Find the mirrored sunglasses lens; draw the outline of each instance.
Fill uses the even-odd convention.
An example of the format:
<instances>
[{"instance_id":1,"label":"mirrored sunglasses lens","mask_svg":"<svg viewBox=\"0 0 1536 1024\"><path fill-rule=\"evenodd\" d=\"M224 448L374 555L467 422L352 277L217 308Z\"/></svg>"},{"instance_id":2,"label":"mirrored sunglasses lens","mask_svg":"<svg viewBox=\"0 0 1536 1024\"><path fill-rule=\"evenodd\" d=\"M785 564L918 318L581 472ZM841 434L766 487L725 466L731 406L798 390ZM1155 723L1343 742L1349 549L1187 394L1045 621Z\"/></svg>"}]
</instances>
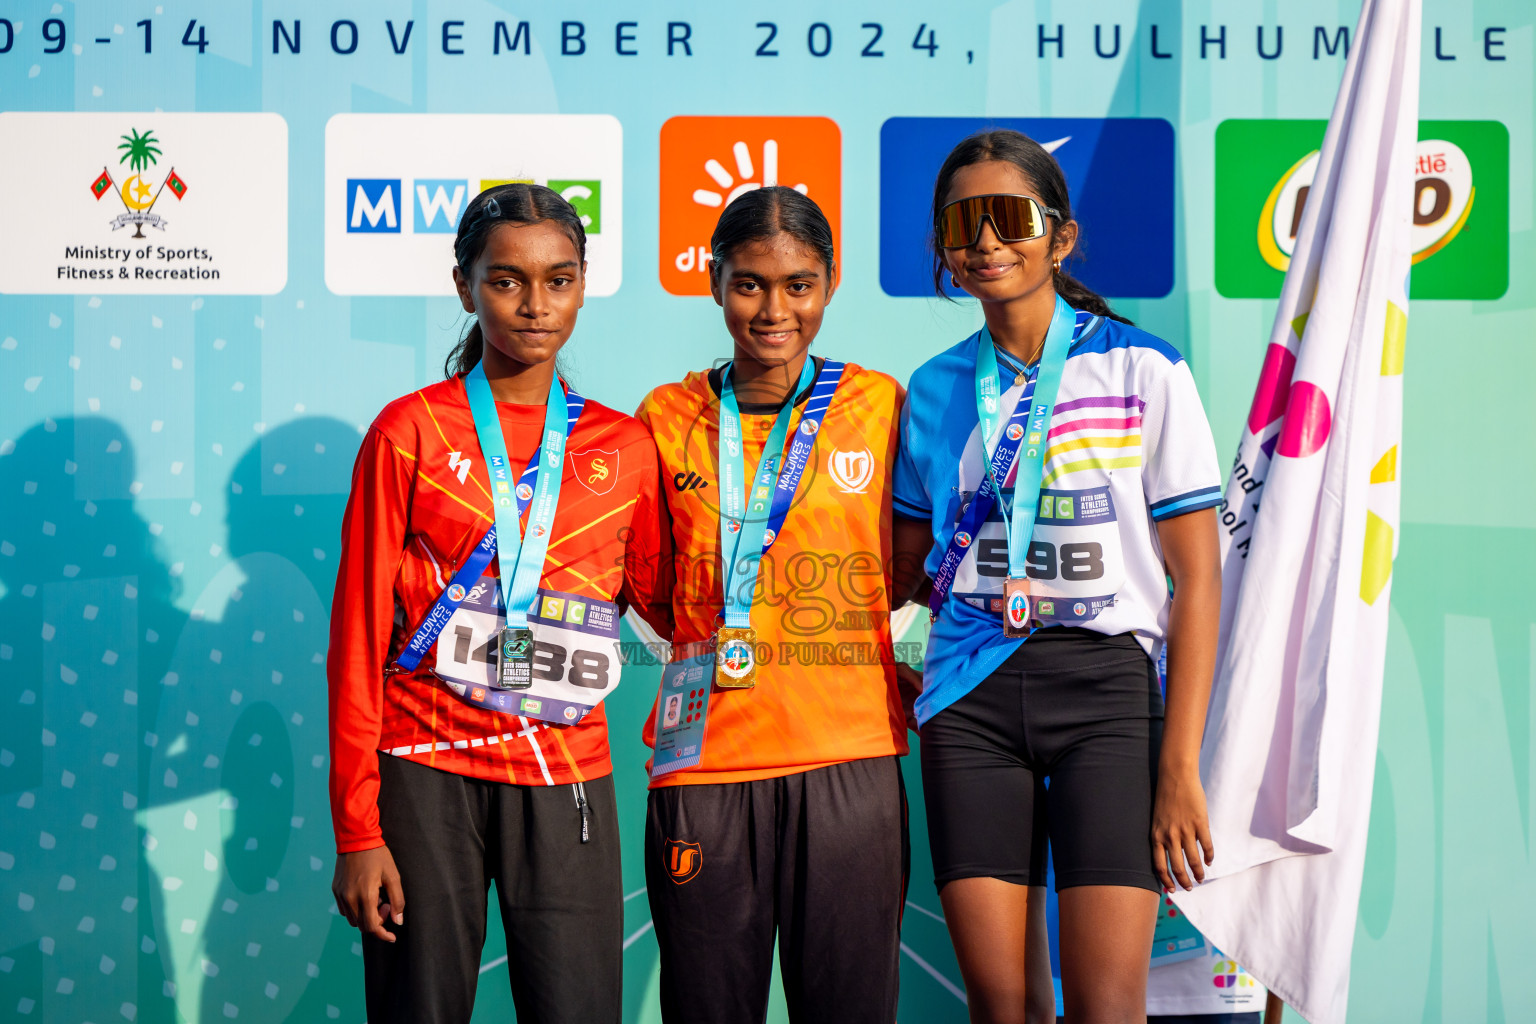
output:
<instances>
[{"instance_id":1,"label":"mirrored sunglasses lens","mask_svg":"<svg viewBox=\"0 0 1536 1024\"><path fill-rule=\"evenodd\" d=\"M940 246L946 248L968 247L976 240L982 220L989 219L998 238L1006 243L1034 239L1045 234L1043 213L1037 203L1029 197L999 195L972 197L952 203L941 211Z\"/></svg>"},{"instance_id":2,"label":"mirrored sunglasses lens","mask_svg":"<svg viewBox=\"0 0 1536 1024\"><path fill-rule=\"evenodd\" d=\"M1036 204L1030 198L1013 196L991 197L988 211L1000 239L1009 243L1032 239L1043 234Z\"/></svg>"},{"instance_id":3,"label":"mirrored sunglasses lens","mask_svg":"<svg viewBox=\"0 0 1536 1024\"><path fill-rule=\"evenodd\" d=\"M970 245L975 236L978 222L975 213L977 205L975 200L963 200L946 206L941 212L940 246L946 248L964 247Z\"/></svg>"}]
</instances>

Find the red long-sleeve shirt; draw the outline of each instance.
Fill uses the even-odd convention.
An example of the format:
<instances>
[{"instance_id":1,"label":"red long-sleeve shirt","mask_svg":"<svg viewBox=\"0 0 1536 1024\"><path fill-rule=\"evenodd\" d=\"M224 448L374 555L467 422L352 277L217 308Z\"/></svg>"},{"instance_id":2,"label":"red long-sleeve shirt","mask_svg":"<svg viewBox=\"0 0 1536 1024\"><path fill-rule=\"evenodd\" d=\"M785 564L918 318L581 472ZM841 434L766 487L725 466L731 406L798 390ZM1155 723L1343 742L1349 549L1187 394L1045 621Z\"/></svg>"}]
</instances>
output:
<instances>
[{"instance_id":1,"label":"red long-sleeve shirt","mask_svg":"<svg viewBox=\"0 0 1536 1024\"><path fill-rule=\"evenodd\" d=\"M462 382L456 377L392 401L375 420L358 454L342 530L342 550L333 609L328 666L332 762L330 790L338 853L383 846L377 804L379 750L464 776L528 785L562 785L611 773L606 723L601 704L575 726L558 726L479 708L461 700L431 673L432 652L411 673L399 669L394 660L433 603L494 520L489 481ZM660 520L657 459L653 440L634 419L589 400L567 444L559 503L540 586L606 601L623 599L664 629L669 536ZM510 461L518 472L539 446L546 409L497 403Z\"/></svg>"}]
</instances>

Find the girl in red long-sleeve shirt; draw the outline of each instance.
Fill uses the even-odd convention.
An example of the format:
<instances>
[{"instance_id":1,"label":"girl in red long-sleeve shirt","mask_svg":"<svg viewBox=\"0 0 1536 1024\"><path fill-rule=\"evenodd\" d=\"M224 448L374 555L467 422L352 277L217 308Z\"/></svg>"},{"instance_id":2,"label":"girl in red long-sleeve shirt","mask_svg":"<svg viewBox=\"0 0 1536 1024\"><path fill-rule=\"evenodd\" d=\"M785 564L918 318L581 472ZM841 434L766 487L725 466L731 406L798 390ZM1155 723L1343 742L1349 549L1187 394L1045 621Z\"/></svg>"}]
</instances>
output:
<instances>
[{"instance_id":1,"label":"girl in red long-sleeve shirt","mask_svg":"<svg viewBox=\"0 0 1536 1024\"><path fill-rule=\"evenodd\" d=\"M622 905L617 819L601 695L617 676L618 616L626 603L652 618L668 606L656 567L668 565L665 531L658 524L657 453L645 429L630 417L566 393L567 415L576 414L561 451L546 442L546 401L555 405L556 355L572 333L583 294L586 237L571 205L542 185L512 184L484 191L465 209L455 243L454 278L464 307L478 320L448 361L449 378L389 403L373 423L358 454L344 526L329 657L332 807L339 856L333 886L340 910L362 933L370 1021L469 1021L485 932L488 888L495 881L507 934L508 964L520 1021L615 1021L619 1020ZM500 558L477 568L496 549L510 562L518 557L506 537L483 541L496 519L496 500L515 490L522 544L549 543L531 607L533 690L500 689ZM477 430L469 393L488 384L511 472L488 470L498 447ZM539 520L532 471L561 460L554 521Z\"/></svg>"}]
</instances>

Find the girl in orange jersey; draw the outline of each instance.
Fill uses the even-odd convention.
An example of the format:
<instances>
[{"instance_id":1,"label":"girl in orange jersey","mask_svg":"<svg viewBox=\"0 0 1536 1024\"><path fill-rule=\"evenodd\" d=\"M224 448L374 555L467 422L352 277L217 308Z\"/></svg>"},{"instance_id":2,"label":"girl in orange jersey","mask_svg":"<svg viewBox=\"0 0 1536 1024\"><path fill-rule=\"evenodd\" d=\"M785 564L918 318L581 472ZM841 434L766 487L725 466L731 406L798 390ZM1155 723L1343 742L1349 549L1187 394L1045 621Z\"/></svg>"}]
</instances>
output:
<instances>
[{"instance_id":1,"label":"girl in orange jersey","mask_svg":"<svg viewBox=\"0 0 1536 1024\"><path fill-rule=\"evenodd\" d=\"M903 390L885 374L809 355L837 281L831 229L815 202L791 188L769 187L745 193L725 208L712 238L711 286L735 349L731 361L652 391L638 411L659 451L677 567L672 603L675 649L646 738L654 748L646 843L648 893L661 951L661 1002L667 1023L762 1019L766 1009L776 931L786 997L792 1020L889 1023L896 1015L900 917L907 876L906 806L897 757L906 752L905 719L896 686L889 625L890 477Z\"/></svg>"},{"instance_id":2,"label":"girl in orange jersey","mask_svg":"<svg viewBox=\"0 0 1536 1024\"><path fill-rule=\"evenodd\" d=\"M620 1020L622 902L617 819L601 697L617 683L617 618L626 600L648 614L655 570L667 543L659 527L655 447L634 419L577 396L558 377L554 359L571 334L583 299L586 236L571 205L543 186L512 184L482 192L464 211L455 243L454 277L464 309L478 320L444 366L449 378L391 402L375 420L358 455L345 521L330 644L331 793L338 854L333 890L342 913L361 930L370 1021L467 1022L471 1017L486 925L488 888L495 881L505 928L512 990L520 1021L581 1023Z\"/></svg>"}]
</instances>

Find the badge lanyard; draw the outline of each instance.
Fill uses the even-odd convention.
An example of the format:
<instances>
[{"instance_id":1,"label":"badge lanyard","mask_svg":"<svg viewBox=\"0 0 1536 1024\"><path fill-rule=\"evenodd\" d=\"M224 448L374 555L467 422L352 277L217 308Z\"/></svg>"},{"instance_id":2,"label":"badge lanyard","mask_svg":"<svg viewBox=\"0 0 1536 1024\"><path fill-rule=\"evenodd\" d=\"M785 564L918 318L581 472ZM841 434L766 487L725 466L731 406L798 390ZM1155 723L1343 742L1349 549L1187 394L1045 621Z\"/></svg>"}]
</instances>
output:
<instances>
[{"instance_id":1,"label":"badge lanyard","mask_svg":"<svg viewBox=\"0 0 1536 1024\"><path fill-rule=\"evenodd\" d=\"M490 477L496 529L495 542L506 623L499 646L501 687L522 689L530 685L533 639L527 616L537 593L559 498L566 440L570 423L569 410L558 377L552 378L546 404L546 418L538 458L539 470L529 506L528 536L522 533L512 470L494 400L482 363L465 376L464 383L479 443Z\"/></svg>"},{"instance_id":2,"label":"badge lanyard","mask_svg":"<svg viewBox=\"0 0 1536 1024\"><path fill-rule=\"evenodd\" d=\"M1033 394L1028 400L1021 397L988 458L985 451L998 427L1000 398L996 356L989 330L984 327L979 336L975 384L976 401L986 473L971 503L965 510L936 573L929 603L931 616L936 619L954 583L955 575L978 529L989 514L1011 469L1017 468L1011 516L1003 516L1008 543L1008 583L1005 587L1005 622L1014 626L1009 635L1018 635L1029 615L1025 590L1027 559L1039 498L1051 416L1074 331L1076 313L1059 295L1043 347Z\"/></svg>"},{"instance_id":3,"label":"badge lanyard","mask_svg":"<svg viewBox=\"0 0 1536 1024\"><path fill-rule=\"evenodd\" d=\"M743 430L730 366L722 376L718 457L721 494L720 535L725 624L717 633L717 686L743 688L753 686L755 673L755 636L750 623L751 606L762 556L776 538L813 451L820 426L840 379L844 364L827 360L817 375L813 360L806 358L798 380L774 422L755 473L750 496L746 491ZM794 398L812 382L816 380L787 454L783 450L794 406Z\"/></svg>"},{"instance_id":4,"label":"badge lanyard","mask_svg":"<svg viewBox=\"0 0 1536 1024\"><path fill-rule=\"evenodd\" d=\"M430 650L457 609L480 579L483 572L497 552L497 531L493 524L480 540L439 596L397 658L397 664L407 671L414 671ZM514 489L518 520L532 500L539 479L540 453L536 451ZM569 433L573 433L584 408L585 399L573 389L567 389L566 398Z\"/></svg>"},{"instance_id":5,"label":"badge lanyard","mask_svg":"<svg viewBox=\"0 0 1536 1024\"><path fill-rule=\"evenodd\" d=\"M743 689L754 685L756 636L750 625L750 608L762 555L774 542L786 518L803 473L812 458L820 427L843 373L844 364L827 359L822 365L780 468L780 457L795 396L804 389L814 365L809 358L765 445L750 499L744 493L743 433L737 401L727 371L722 380L719 470L722 494L721 537L726 623L715 635L714 651L686 654L664 667L655 716L655 742L651 773L654 778L697 766L702 760L712 687Z\"/></svg>"}]
</instances>

